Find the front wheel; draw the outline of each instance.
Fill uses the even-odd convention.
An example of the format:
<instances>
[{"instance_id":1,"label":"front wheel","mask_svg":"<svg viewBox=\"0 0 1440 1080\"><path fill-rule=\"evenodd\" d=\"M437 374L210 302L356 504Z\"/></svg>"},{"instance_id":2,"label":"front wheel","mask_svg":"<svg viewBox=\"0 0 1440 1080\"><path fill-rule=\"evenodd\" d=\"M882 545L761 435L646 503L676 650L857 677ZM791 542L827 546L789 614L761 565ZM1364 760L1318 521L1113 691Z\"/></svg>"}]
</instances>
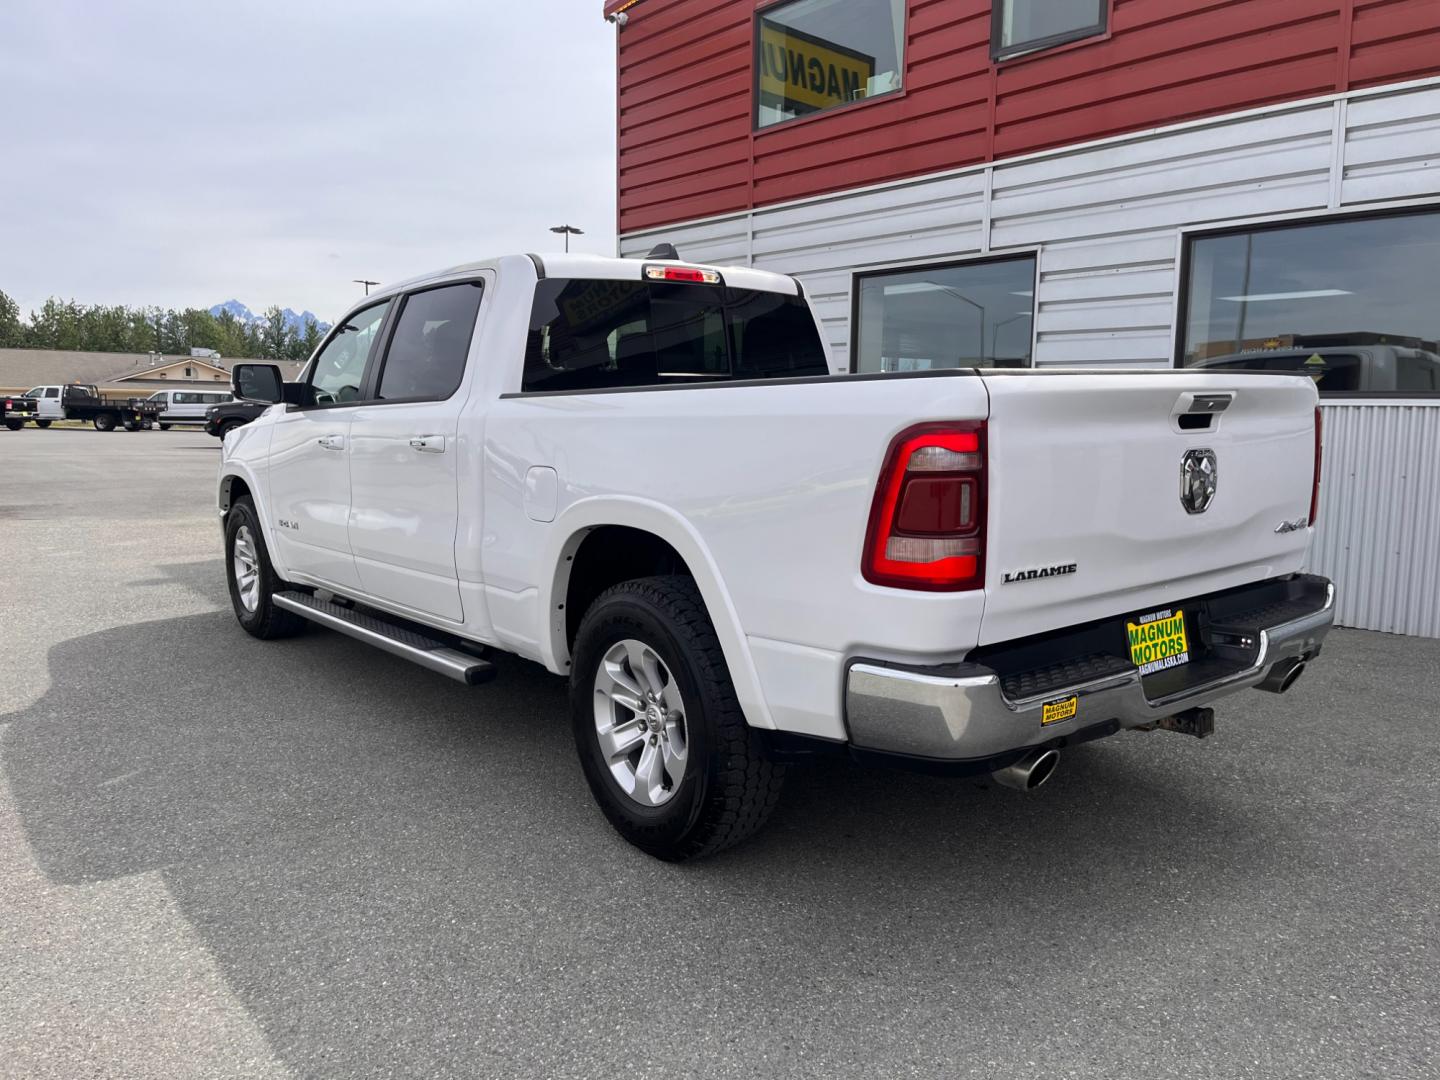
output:
<instances>
[{"instance_id":1,"label":"front wheel","mask_svg":"<svg viewBox=\"0 0 1440 1080\"><path fill-rule=\"evenodd\" d=\"M167 431L171 429L171 424L162 422L158 424L160 431Z\"/></svg>"},{"instance_id":2,"label":"front wheel","mask_svg":"<svg viewBox=\"0 0 1440 1080\"><path fill-rule=\"evenodd\" d=\"M51 425L53 421L50 419L37 419L35 422L37 428L42 429L48 429Z\"/></svg>"},{"instance_id":3,"label":"front wheel","mask_svg":"<svg viewBox=\"0 0 1440 1080\"><path fill-rule=\"evenodd\" d=\"M284 584L274 572L254 506L247 496L233 502L226 518L225 533L227 579L234 613L242 628L253 636L266 640L294 636L304 630L307 621L296 613L279 608L273 601L274 592L283 590Z\"/></svg>"},{"instance_id":4,"label":"front wheel","mask_svg":"<svg viewBox=\"0 0 1440 1080\"><path fill-rule=\"evenodd\" d=\"M116 415L109 413L100 413L94 417L92 422L94 427L97 431L106 432L112 431L116 424Z\"/></svg>"},{"instance_id":5,"label":"front wheel","mask_svg":"<svg viewBox=\"0 0 1440 1080\"><path fill-rule=\"evenodd\" d=\"M609 821L629 842L657 858L675 862L705 856L740 842L760 828L778 803L785 767L770 760L739 706L720 645L698 589L689 577L667 576L628 581L603 593L586 613L577 635L571 679L572 727L588 785Z\"/></svg>"}]
</instances>

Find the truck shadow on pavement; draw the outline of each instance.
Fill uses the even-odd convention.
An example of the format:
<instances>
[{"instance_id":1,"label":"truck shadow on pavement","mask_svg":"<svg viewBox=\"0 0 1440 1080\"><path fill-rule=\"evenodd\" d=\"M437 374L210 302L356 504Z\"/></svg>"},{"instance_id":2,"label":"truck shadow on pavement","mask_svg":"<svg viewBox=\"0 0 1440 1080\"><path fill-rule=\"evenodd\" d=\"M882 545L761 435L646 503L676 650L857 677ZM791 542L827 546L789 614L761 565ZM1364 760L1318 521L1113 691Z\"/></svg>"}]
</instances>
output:
<instances>
[{"instance_id":1,"label":"truck shadow on pavement","mask_svg":"<svg viewBox=\"0 0 1440 1080\"><path fill-rule=\"evenodd\" d=\"M672 1064L676 1075L702 1067L714 1045L630 1041L635 1026L700 1027L753 1053L783 1034L752 1026L785 1022L796 1054L834 1025L868 1015L876 1045L913 1046L915 1025L1084 991L1094 957L1139 948L1180 912L1206 912L1271 890L1253 867L1314 878L1326 862L1293 833L1294 805L1231 777L1241 752L1161 734L1122 736L1069 753L1051 785L1029 796L969 782L860 770L840 761L795 768L777 816L754 841L705 863L676 867L652 861L615 837L592 802L573 755L563 682L522 661L501 658L498 682L469 690L325 630L267 645L242 634L227 611L116 628L66 642L50 651L51 691L13 717L2 741L6 771L35 860L52 881L73 884L158 872L279 1056L303 1075L554 1073L584 1060L591 1076Z\"/></svg>"}]
</instances>

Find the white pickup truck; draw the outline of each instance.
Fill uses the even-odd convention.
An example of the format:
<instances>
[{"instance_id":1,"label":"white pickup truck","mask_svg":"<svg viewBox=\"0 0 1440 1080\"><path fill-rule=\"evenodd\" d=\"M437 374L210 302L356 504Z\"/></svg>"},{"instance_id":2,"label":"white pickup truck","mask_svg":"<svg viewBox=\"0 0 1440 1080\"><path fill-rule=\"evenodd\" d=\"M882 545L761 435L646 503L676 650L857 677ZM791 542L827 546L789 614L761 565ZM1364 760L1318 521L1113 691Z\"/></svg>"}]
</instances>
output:
<instances>
[{"instance_id":1,"label":"white pickup truck","mask_svg":"<svg viewBox=\"0 0 1440 1080\"><path fill-rule=\"evenodd\" d=\"M1334 617L1332 584L1300 572L1317 509L1320 437L1315 384L1305 376L1194 372L951 370L873 376L834 373L822 332L795 279L754 269L695 266L660 252L645 260L521 255L454 268L373 294L339 321L294 384L269 365L239 365L233 375L237 397L277 403L224 440L218 491L234 614L251 635L275 639L317 622L472 685L493 677L492 649L524 656L569 679L573 729L585 777L612 825L641 849L672 861L714 852L754 832L775 805L787 761L817 751L1034 788L1052 772L1060 749L1130 728L1209 734L1214 700L1248 687L1285 691L1318 652Z\"/></svg>"}]
</instances>

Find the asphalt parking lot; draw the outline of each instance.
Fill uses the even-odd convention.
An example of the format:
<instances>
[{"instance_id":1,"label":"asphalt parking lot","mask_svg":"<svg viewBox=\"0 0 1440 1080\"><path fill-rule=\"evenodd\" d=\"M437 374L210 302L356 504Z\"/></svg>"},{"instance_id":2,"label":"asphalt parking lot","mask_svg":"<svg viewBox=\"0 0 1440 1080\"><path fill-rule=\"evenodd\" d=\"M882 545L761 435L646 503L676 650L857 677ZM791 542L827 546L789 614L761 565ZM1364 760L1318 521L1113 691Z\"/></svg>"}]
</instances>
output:
<instances>
[{"instance_id":1,"label":"asphalt parking lot","mask_svg":"<svg viewBox=\"0 0 1440 1080\"><path fill-rule=\"evenodd\" d=\"M1216 1077L1435 1077L1440 1046L1440 761L1436 738L1440 642L1337 630L1322 659L1288 696L1248 694L1222 707L1213 739L1132 733L1069 752L1051 784L1028 796L992 786L821 764L796 770L770 827L747 845L701 865L661 865L621 843L592 804L571 749L561 684L530 664L503 660L497 684L470 690L327 631L268 645L244 636L229 614L212 493L219 444L198 432L26 431L0 433L0 1072L4 1077Z\"/></svg>"}]
</instances>

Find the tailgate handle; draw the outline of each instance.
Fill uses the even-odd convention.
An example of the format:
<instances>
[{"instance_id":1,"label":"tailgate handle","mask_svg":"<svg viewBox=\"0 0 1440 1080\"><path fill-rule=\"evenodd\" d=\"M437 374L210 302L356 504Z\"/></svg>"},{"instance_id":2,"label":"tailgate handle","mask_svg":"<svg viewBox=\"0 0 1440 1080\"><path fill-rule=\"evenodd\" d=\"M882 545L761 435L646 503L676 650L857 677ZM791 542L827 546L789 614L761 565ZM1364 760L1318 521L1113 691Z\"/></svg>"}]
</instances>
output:
<instances>
[{"instance_id":1,"label":"tailgate handle","mask_svg":"<svg viewBox=\"0 0 1440 1080\"><path fill-rule=\"evenodd\" d=\"M1193 393L1182 396L1180 404L1185 405L1188 397L1188 407L1176 411L1188 414L1216 414L1224 412L1230 406L1234 397L1233 393Z\"/></svg>"},{"instance_id":2,"label":"tailgate handle","mask_svg":"<svg viewBox=\"0 0 1440 1080\"><path fill-rule=\"evenodd\" d=\"M1185 392L1180 395L1172 412L1172 421L1177 431L1184 432L1213 430L1218 424L1219 416L1229 408L1235 397L1234 391L1213 393Z\"/></svg>"}]
</instances>

